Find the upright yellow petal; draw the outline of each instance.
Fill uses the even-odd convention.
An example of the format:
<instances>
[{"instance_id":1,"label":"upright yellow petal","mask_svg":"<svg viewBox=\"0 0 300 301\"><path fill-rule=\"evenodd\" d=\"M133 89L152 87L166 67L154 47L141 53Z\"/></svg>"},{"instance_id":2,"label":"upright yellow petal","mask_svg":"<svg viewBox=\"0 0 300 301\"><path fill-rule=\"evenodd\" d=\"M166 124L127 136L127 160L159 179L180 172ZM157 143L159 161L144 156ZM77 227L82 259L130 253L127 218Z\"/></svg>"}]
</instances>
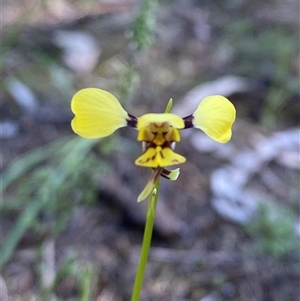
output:
<instances>
[{"instance_id":1,"label":"upright yellow petal","mask_svg":"<svg viewBox=\"0 0 300 301\"><path fill-rule=\"evenodd\" d=\"M111 93L100 89L92 88L88 88L79 91L74 96L71 103L71 108L75 116L71 124L73 131L79 135L85 138L91 139L104 137L109 135L119 128L127 125L128 115L119 102Z\"/></svg>"},{"instance_id":2,"label":"upright yellow petal","mask_svg":"<svg viewBox=\"0 0 300 301\"><path fill-rule=\"evenodd\" d=\"M145 127L149 126L150 123L157 124L161 124L165 122L169 124L171 126L178 129L183 129L184 127L184 123L183 119L179 116L175 114L169 113L160 113L154 114L156 113L149 113L151 114L146 114L141 116L138 120L137 127L138 131Z\"/></svg>"},{"instance_id":3,"label":"upright yellow petal","mask_svg":"<svg viewBox=\"0 0 300 301\"><path fill-rule=\"evenodd\" d=\"M217 141L221 143L225 143L229 141L232 133L231 130L232 125L235 120L236 111L232 103L226 98L222 96L218 95L213 95L203 99L194 113L192 122L194 127L198 128L204 131L208 136Z\"/></svg>"}]
</instances>

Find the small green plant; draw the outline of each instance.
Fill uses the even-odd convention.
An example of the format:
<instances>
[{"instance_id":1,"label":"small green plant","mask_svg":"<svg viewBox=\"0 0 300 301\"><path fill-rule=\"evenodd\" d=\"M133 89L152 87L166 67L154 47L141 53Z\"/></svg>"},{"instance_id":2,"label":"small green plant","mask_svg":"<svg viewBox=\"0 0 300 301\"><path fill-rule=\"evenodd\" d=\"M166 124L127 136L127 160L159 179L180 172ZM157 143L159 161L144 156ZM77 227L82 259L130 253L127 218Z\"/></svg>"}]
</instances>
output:
<instances>
[{"instance_id":1,"label":"small green plant","mask_svg":"<svg viewBox=\"0 0 300 301\"><path fill-rule=\"evenodd\" d=\"M146 49L153 44L156 25L156 12L158 5L157 0L146 0L142 1L140 10L136 17L133 25L132 36L132 42L136 49L141 50Z\"/></svg>"},{"instance_id":2,"label":"small green plant","mask_svg":"<svg viewBox=\"0 0 300 301\"><path fill-rule=\"evenodd\" d=\"M230 49L235 60L238 64L234 64L230 67L233 73L248 77L259 78L263 79L267 85L266 93L262 101L260 120L263 127L268 131L273 130L278 126L278 117L283 119L282 109L293 96L298 94L299 86L298 74L291 72L292 60L297 58L299 51L299 35L297 30L291 28L273 27L261 28L261 25L253 23L252 19L241 19L229 24L222 42L219 49Z\"/></svg>"},{"instance_id":3,"label":"small green plant","mask_svg":"<svg viewBox=\"0 0 300 301\"><path fill-rule=\"evenodd\" d=\"M294 215L287 209L283 209L276 205L269 203L261 204L258 210L257 215L253 221L246 225L245 229L254 239L254 244L255 248L259 254L272 256L279 260L282 260L288 257L291 252L296 251L299 247L299 242L296 236L293 223L294 219Z\"/></svg>"},{"instance_id":4,"label":"small green plant","mask_svg":"<svg viewBox=\"0 0 300 301\"><path fill-rule=\"evenodd\" d=\"M5 199L1 207L2 217L14 211L18 216L12 229L5 238L0 255L0 266L1 268L10 257L18 243L28 229L35 231L39 235L42 230L54 236L59 233L69 218L74 207L78 205L81 201L89 202L95 199L96 184L93 179L95 168L98 175L110 168L103 161L99 169L100 159L98 160L91 150L96 143L92 141L83 140L76 137L68 137L35 150L23 156L14 162L2 175L2 189ZM55 221L51 227L38 217L41 213L45 214ZM14 189L6 189L10 187Z\"/></svg>"},{"instance_id":5,"label":"small green plant","mask_svg":"<svg viewBox=\"0 0 300 301\"><path fill-rule=\"evenodd\" d=\"M139 75L136 69L136 59L135 59L137 52L142 50L146 52L153 44L155 39L156 21L156 13L159 3L155 0L145 0L141 2L140 7L132 23L132 29L130 35L130 44L133 49L127 64L124 64L123 71L122 69L117 84L118 91L119 90L123 100L127 100L131 96L134 89L139 80Z\"/></svg>"},{"instance_id":6,"label":"small green plant","mask_svg":"<svg viewBox=\"0 0 300 301\"><path fill-rule=\"evenodd\" d=\"M74 285L79 292L80 296L80 301L90 301L92 298L92 289L95 284L95 277L96 271L91 264L80 264L78 258L74 252L70 252L63 261L57 269L53 282L48 288L44 288L41 293L41 299L46 301L51 299L51 297L63 282L64 280L69 278L74 279ZM46 271L42 271L43 267L41 265L40 273L46 273Z\"/></svg>"}]
</instances>

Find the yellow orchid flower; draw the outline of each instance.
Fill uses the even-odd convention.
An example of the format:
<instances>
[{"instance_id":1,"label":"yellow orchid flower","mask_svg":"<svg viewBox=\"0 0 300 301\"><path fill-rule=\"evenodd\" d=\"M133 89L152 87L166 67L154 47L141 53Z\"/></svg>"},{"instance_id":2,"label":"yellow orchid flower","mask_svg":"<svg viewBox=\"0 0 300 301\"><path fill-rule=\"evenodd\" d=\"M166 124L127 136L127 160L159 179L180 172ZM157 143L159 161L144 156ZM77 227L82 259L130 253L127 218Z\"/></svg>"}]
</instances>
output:
<instances>
[{"instance_id":1,"label":"yellow orchid flower","mask_svg":"<svg viewBox=\"0 0 300 301\"><path fill-rule=\"evenodd\" d=\"M149 182L137 200L145 199L150 192L156 181L158 176L162 176L171 180L176 180L179 174L179 168L169 172L165 167L183 163L187 160L182 156L174 152L175 143L180 141L180 135L179 130L190 128L196 128L200 129L213 139L221 143L229 141L232 135L231 128L235 118L236 112L232 103L224 97L219 95L210 96L203 99L194 113L184 118L172 113L150 114L145 114L138 118L126 112L117 99L117 98L107 91L95 88L89 88L78 91L74 96L71 103L71 108L75 116L71 124L73 131L83 138L92 139L105 137L111 134L119 128L126 126L136 128L138 131L137 140L142 142L143 146L143 153L135 162L136 165L153 168L154 170Z\"/></svg>"}]
</instances>

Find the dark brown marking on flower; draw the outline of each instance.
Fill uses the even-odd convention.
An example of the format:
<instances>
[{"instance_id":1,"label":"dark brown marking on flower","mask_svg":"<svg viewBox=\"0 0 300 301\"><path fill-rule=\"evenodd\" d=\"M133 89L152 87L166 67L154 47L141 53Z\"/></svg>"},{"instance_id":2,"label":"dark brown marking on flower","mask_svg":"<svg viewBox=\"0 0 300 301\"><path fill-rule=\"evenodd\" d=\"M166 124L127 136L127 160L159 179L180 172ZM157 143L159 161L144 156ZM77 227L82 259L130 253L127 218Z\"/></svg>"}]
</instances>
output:
<instances>
[{"instance_id":1,"label":"dark brown marking on flower","mask_svg":"<svg viewBox=\"0 0 300 301\"><path fill-rule=\"evenodd\" d=\"M136 128L138 119L134 116L128 113L127 112L129 119L126 119L127 123L127 126Z\"/></svg>"},{"instance_id":2,"label":"dark brown marking on flower","mask_svg":"<svg viewBox=\"0 0 300 301\"><path fill-rule=\"evenodd\" d=\"M163 169L162 167L158 167L154 169L154 172L152 176L153 176L153 182L155 183L159 177L162 173Z\"/></svg>"},{"instance_id":3,"label":"dark brown marking on flower","mask_svg":"<svg viewBox=\"0 0 300 301\"><path fill-rule=\"evenodd\" d=\"M164 168L162 172L162 176L164 174L166 176L170 175L171 173L171 171Z\"/></svg>"},{"instance_id":4,"label":"dark brown marking on flower","mask_svg":"<svg viewBox=\"0 0 300 301\"><path fill-rule=\"evenodd\" d=\"M161 146L162 149L167 148L171 148L171 143L166 140L165 142L164 140L164 142Z\"/></svg>"},{"instance_id":5,"label":"dark brown marking on flower","mask_svg":"<svg viewBox=\"0 0 300 301\"><path fill-rule=\"evenodd\" d=\"M155 144L152 140L151 142L148 142L147 145L147 149L152 148L156 149L155 148L157 147L156 142Z\"/></svg>"},{"instance_id":6,"label":"dark brown marking on flower","mask_svg":"<svg viewBox=\"0 0 300 301\"><path fill-rule=\"evenodd\" d=\"M156 152L151 158L152 161L154 161L156 157Z\"/></svg>"},{"instance_id":7,"label":"dark brown marking on flower","mask_svg":"<svg viewBox=\"0 0 300 301\"><path fill-rule=\"evenodd\" d=\"M183 118L185 126L184 125L184 129L186 129L194 127L193 122L194 117L193 115L189 115L189 116Z\"/></svg>"},{"instance_id":8,"label":"dark brown marking on flower","mask_svg":"<svg viewBox=\"0 0 300 301\"><path fill-rule=\"evenodd\" d=\"M162 173L161 172L161 176L166 179L170 180L170 179L166 174Z\"/></svg>"},{"instance_id":9,"label":"dark brown marking on flower","mask_svg":"<svg viewBox=\"0 0 300 301\"><path fill-rule=\"evenodd\" d=\"M142 164L147 163L152 159L150 158L148 158L144 161L140 159L138 162Z\"/></svg>"}]
</instances>

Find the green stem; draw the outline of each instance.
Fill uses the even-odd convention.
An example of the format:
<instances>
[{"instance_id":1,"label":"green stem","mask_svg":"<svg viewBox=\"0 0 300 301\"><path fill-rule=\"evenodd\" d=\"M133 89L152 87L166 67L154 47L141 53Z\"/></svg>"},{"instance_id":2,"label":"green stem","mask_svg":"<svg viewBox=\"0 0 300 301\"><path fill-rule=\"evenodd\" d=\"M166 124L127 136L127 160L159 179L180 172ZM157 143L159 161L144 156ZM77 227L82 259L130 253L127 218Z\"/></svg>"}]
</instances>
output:
<instances>
[{"instance_id":1,"label":"green stem","mask_svg":"<svg viewBox=\"0 0 300 301\"><path fill-rule=\"evenodd\" d=\"M152 192L149 199L148 204L146 224L145 227L142 247L138 266L135 280L133 290L131 301L139 301L141 291L145 272L148 259L149 252L152 236L155 217L156 211L156 207L158 199L159 189L160 183L160 179L158 179Z\"/></svg>"}]
</instances>

